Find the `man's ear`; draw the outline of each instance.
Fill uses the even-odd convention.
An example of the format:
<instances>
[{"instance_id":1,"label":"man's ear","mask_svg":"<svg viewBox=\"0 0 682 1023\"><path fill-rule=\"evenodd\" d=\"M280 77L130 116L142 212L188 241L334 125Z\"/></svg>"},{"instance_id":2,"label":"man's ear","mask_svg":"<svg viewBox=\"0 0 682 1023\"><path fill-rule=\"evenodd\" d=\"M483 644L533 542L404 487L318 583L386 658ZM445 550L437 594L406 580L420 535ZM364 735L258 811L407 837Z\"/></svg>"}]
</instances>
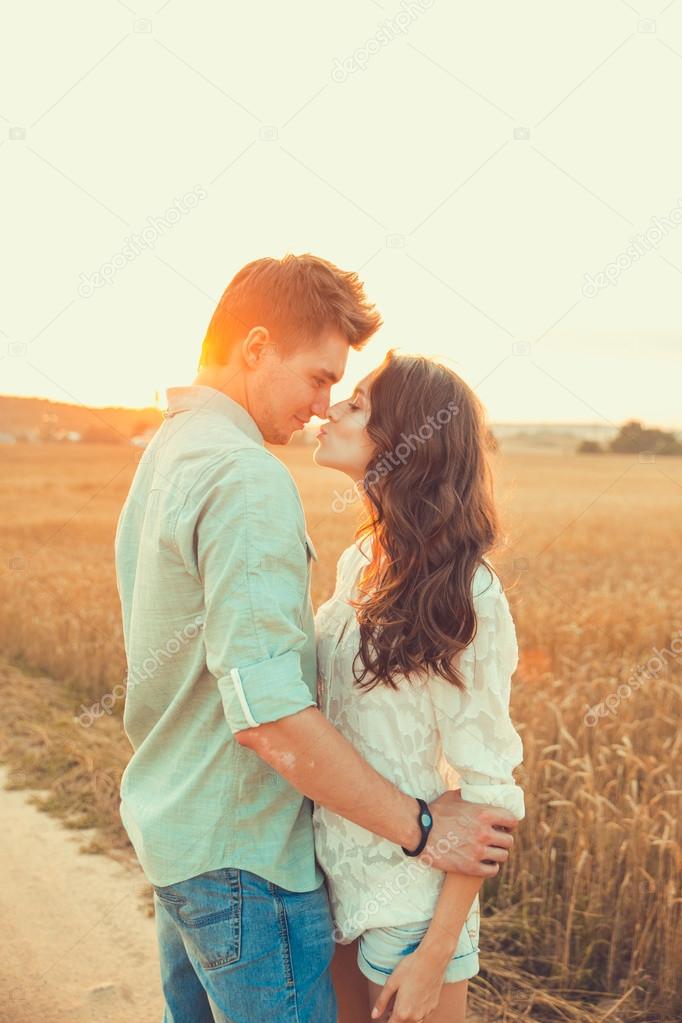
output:
<instances>
[{"instance_id":1,"label":"man's ear","mask_svg":"<svg viewBox=\"0 0 682 1023\"><path fill-rule=\"evenodd\" d=\"M248 369L255 369L262 357L266 347L272 344L268 329L262 326L256 326L251 328L248 334L241 343L241 347L242 357Z\"/></svg>"}]
</instances>

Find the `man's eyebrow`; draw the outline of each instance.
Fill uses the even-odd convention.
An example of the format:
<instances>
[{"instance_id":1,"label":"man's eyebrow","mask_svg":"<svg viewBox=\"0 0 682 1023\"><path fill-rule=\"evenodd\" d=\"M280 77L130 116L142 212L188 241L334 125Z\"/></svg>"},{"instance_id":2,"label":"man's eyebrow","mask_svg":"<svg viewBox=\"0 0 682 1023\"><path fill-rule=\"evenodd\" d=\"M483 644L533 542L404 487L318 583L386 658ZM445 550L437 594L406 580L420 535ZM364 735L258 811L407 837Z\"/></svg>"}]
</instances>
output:
<instances>
[{"instance_id":1,"label":"man's eyebrow","mask_svg":"<svg viewBox=\"0 0 682 1023\"><path fill-rule=\"evenodd\" d=\"M341 376L337 377L334 373L327 369L323 369L319 371L324 376L333 383L337 383L341 380Z\"/></svg>"}]
</instances>

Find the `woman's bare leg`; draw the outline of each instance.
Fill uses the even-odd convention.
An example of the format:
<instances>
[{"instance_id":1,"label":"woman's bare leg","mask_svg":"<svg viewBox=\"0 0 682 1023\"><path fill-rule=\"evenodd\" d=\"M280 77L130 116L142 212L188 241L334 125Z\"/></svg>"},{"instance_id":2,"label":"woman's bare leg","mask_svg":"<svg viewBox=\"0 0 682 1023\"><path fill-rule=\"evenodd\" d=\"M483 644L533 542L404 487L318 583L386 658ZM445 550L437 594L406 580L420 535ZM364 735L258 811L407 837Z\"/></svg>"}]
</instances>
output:
<instances>
[{"instance_id":1,"label":"woman's bare leg","mask_svg":"<svg viewBox=\"0 0 682 1023\"><path fill-rule=\"evenodd\" d=\"M441 990L441 995L437 1009L428 1016L428 1023L465 1023L468 980L444 984ZM369 996L369 1014L382 990L382 986L366 979ZM388 1009L377 1021L371 1023L387 1023L391 1013ZM357 1016L359 1021L364 1017ZM338 1023L341 1023L341 1016Z\"/></svg>"},{"instance_id":2,"label":"woman's bare leg","mask_svg":"<svg viewBox=\"0 0 682 1023\"><path fill-rule=\"evenodd\" d=\"M367 1007L367 986L368 982L357 966L357 939L351 943L345 945L337 944L332 962L332 978L337 999L338 1007L337 1023L370 1023Z\"/></svg>"}]
</instances>

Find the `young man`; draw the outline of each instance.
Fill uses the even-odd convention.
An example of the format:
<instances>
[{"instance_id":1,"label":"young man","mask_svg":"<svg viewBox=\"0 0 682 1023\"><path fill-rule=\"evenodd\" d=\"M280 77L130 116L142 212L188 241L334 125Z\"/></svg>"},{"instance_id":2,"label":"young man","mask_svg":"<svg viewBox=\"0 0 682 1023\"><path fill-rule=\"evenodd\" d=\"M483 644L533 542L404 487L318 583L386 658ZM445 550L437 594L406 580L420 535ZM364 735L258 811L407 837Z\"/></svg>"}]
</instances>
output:
<instances>
[{"instance_id":1,"label":"young man","mask_svg":"<svg viewBox=\"0 0 682 1023\"><path fill-rule=\"evenodd\" d=\"M350 347L360 349L382 323L357 276L309 254L280 259L260 259L244 267L229 284L209 324L194 385L169 389L167 417L141 459L119 521L116 538L117 581L122 605L128 676L124 726L134 751L121 782L121 816L144 871L153 885L166 1023L262 1023L335 1023L337 1009L329 971L334 948L326 885L314 856L311 799L413 852L427 835L419 804L372 769L317 710L315 637L310 596L310 561L316 558L296 486L286 468L263 444L283 444L314 415L326 416L332 384L343 376ZM517 823L510 813L464 802L447 792L430 805L433 825L422 854L435 868L493 877L509 854L511 832Z\"/></svg>"}]
</instances>

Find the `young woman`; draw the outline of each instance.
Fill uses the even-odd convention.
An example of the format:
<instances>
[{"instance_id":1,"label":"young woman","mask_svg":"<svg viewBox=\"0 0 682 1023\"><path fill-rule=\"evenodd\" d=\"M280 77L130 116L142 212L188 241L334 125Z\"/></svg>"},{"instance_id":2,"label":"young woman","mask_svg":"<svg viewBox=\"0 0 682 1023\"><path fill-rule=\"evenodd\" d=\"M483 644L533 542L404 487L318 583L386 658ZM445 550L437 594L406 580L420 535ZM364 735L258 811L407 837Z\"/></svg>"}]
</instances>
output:
<instances>
[{"instance_id":1,"label":"young woman","mask_svg":"<svg viewBox=\"0 0 682 1023\"><path fill-rule=\"evenodd\" d=\"M429 800L458 785L464 800L507 807L519 820L524 816L524 798L511 773L522 761L522 743L509 718L510 681L518 660L515 630L503 589L486 558L496 539L496 525L482 408L471 390L453 371L429 359L389 353L384 363L357 386L351 398L332 406L314 457L317 464L342 470L355 482L347 497L360 496L365 516L353 543L340 557L334 594L317 612L319 708L374 767L407 793ZM364 1023L370 1019L464 1023L467 980L478 972L479 898L481 879L454 873L446 875L408 857L395 845L316 804L313 817L317 857L326 875L338 944L333 969L341 1023Z\"/></svg>"}]
</instances>

